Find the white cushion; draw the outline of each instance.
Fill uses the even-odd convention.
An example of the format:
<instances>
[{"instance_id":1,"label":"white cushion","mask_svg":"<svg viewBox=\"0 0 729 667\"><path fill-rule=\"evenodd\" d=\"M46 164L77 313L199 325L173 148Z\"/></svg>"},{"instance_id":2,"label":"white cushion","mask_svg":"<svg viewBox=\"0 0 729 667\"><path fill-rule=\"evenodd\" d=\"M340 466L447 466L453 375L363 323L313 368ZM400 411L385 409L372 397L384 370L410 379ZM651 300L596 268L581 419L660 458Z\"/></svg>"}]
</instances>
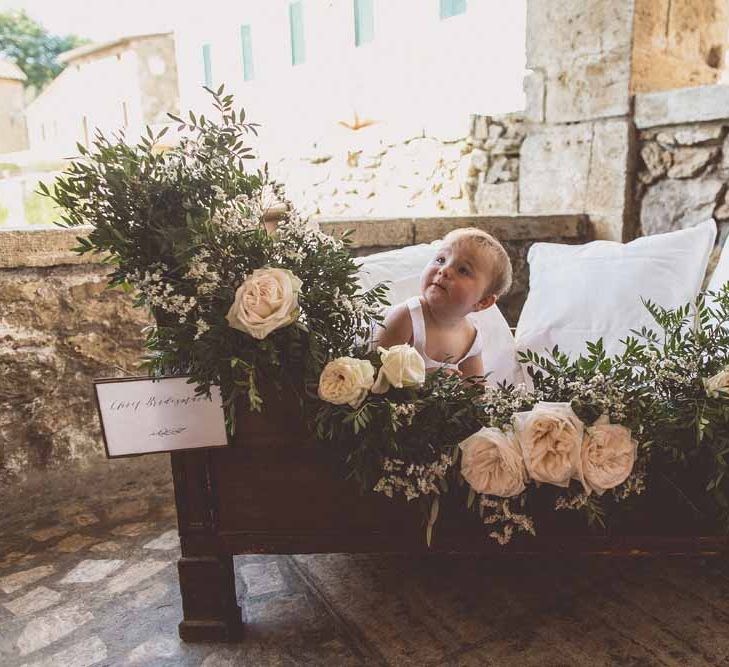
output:
<instances>
[{"instance_id":1,"label":"white cushion","mask_svg":"<svg viewBox=\"0 0 729 667\"><path fill-rule=\"evenodd\" d=\"M586 351L586 341L595 341L602 336L607 354L618 354L625 348L621 343L633 329L639 330L644 326L657 329L655 322L641 301L641 296L667 308L677 307L693 300L699 291L716 235L716 226L713 219L692 228L664 234L642 237L626 244L609 241L596 241L578 246L536 242L529 250L530 284L528 297L517 324L516 339L518 351L530 349L541 354L557 345L573 358Z\"/></svg>"},{"instance_id":2,"label":"white cushion","mask_svg":"<svg viewBox=\"0 0 729 667\"><path fill-rule=\"evenodd\" d=\"M422 244L369 255L356 260L360 265L358 276L362 288L366 290L381 282L390 281L388 299L392 305L400 303L420 293L420 276L427 263L431 260L439 242L431 244ZM488 380L493 386L500 381L516 385L525 382L521 368L516 359L515 344L513 336L507 322L497 307L492 307L469 316L481 333L484 342L483 359L485 372L489 373Z\"/></svg>"},{"instance_id":3,"label":"white cushion","mask_svg":"<svg viewBox=\"0 0 729 667\"><path fill-rule=\"evenodd\" d=\"M707 288L708 291L718 292L729 280L729 236L725 243L720 256L719 261L715 268Z\"/></svg>"}]
</instances>

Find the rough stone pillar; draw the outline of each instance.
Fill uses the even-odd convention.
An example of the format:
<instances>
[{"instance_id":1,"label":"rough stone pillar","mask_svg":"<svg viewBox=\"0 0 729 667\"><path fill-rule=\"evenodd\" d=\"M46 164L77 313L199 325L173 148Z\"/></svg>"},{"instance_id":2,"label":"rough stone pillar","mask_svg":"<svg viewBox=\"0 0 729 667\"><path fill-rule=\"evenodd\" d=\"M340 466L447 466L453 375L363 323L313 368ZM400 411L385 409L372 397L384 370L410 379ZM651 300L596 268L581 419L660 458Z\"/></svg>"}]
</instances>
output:
<instances>
[{"instance_id":1,"label":"rough stone pillar","mask_svg":"<svg viewBox=\"0 0 729 667\"><path fill-rule=\"evenodd\" d=\"M548 214L587 213L592 221L598 238L621 240L631 238L634 227L632 187L634 181L636 140L631 114L630 86L634 12L633 0L527 0L527 66L532 72L526 77L527 116L533 125L521 149L519 192L519 214Z\"/></svg>"}]
</instances>

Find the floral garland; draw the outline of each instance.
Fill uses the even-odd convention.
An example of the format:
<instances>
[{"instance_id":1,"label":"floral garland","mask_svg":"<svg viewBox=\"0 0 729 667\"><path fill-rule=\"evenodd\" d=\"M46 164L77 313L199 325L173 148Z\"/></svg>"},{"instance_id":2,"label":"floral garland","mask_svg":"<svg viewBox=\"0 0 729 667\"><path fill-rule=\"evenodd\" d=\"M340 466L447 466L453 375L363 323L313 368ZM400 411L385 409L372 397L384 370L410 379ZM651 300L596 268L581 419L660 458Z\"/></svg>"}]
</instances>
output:
<instances>
[{"instance_id":1,"label":"floral garland","mask_svg":"<svg viewBox=\"0 0 729 667\"><path fill-rule=\"evenodd\" d=\"M584 513L589 523L603 525L663 478L698 516L708 517L723 530L729 530L729 325L729 286L694 305L669 311L646 302L662 334L644 330L627 339L624 354L608 359L600 341L587 344L588 354L573 361L555 349L545 357L528 351L520 361L528 365L531 387L487 386L482 378L464 379L441 370L426 374L422 357L408 344L367 352L367 339L385 302L385 285L361 293L347 239L337 241L304 223L265 170L252 176L242 167L250 154L244 135L257 130L220 90L211 93L222 120L219 124L191 113L189 122L173 116L183 137L177 146L161 152L152 133L136 146L98 136L91 151L79 146L81 156L46 194L66 210L61 226L92 225L88 237L79 237L78 253L105 252L113 267L108 284L136 292L136 305L151 308L156 320L147 335L148 367L152 374L187 374L201 395L220 385L230 434L235 430L235 405L244 400L251 411L263 408L262 383L295 393L312 432L347 464L348 472L364 489L423 503L427 541L431 541L442 495L464 488L464 506L478 512L491 537L505 545L515 533L535 534L540 512L574 510ZM271 225L271 201L285 204L274 230Z\"/></svg>"},{"instance_id":2,"label":"floral garland","mask_svg":"<svg viewBox=\"0 0 729 667\"><path fill-rule=\"evenodd\" d=\"M554 510L581 510L590 524L601 524L645 491L654 477L662 475L705 523L708 517L723 531L729 530L727 462L729 439L729 284L719 294L710 294L711 306L701 297L692 316L690 306L668 311L646 302L663 335L645 329L626 339L624 354L608 359L600 342L587 344L589 354L572 361L556 348L545 358L528 351L520 360L528 366L532 389L502 385L457 393L466 383L440 373L425 378L418 353L407 345L379 351L380 360L335 359L322 372L319 396L333 405L322 408L317 416L320 435L357 454L352 471L365 487L389 495L424 501L428 541L438 514L439 496L465 482L469 489L466 505L478 510L492 537L504 545L517 532L536 534L535 520L529 513L549 501ZM439 405L444 429L438 433L420 414ZM382 397L378 384L383 376L391 389ZM354 375L348 370L364 362L367 372ZM410 436L417 444L412 451L404 445ZM349 416L342 413L341 403L349 405ZM374 473L370 478L360 474L369 467ZM368 467L361 462L368 456L373 458Z\"/></svg>"}]
</instances>

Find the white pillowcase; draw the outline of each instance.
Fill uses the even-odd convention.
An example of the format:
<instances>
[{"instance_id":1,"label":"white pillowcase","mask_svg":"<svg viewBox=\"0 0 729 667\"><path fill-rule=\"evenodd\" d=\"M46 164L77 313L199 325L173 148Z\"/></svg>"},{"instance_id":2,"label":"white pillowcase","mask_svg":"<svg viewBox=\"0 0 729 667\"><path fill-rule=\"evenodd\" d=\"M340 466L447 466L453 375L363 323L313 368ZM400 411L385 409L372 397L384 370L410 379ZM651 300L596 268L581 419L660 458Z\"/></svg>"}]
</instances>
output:
<instances>
[{"instance_id":1,"label":"white pillowcase","mask_svg":"<svg viewBox=\"0 0 729 667\"><path fill-rule=\"evenodd\" d=\"M728 237L723 247L719 261L713 273L707 288L708 291L718 292L725 283L729 282L729 237Z\"/></svg>"},{"instance_id":2,"label":"white pillowcase","mask_svg":"<svg viewBox=\"0 0 729 667\"><path fill-rule=\"evenodd\" d=\"M725 284L729 282L729 236L724 244L719 260L715 268L707 287L707 291L718 292ZM718 306L714 299L707 297L706 304L710 307L717 308ZM725 323L722 327L726 328L729 324ZM715 325L717 321L712 318Z\"/></svg>"},{"instance_id":3,"label":"white pillowcase","mask_svg":"<svg viewBox=\"0 0 729 667\"><path fill-rule=\"evenodd\" d=\"M374 254L356 259L360 264L358 278L362 288L366 290L381 282L391 281L389 285L388 300L394 305L420 294L420 275L428 262L432 259L439 242L435 241L431 244L422 244ZM488 382L493 385L504 381L515 385L525 382L521 368L516 359L515 344L513 336L507 322L498 308L495 306L468 316L480 332L484 342L483 357L484 369L488 376Z\"/></svg>"},{"instance_id":4,"label":"white pillowcase","mask_svg":"<svg viewBox=\"0 0 729 667\"><path fill-rule=\"evenodd\" d=\"M688 229L640 238L626 244L609 241L596 241L578 246L536 242L529 251L530 285L528 297L517 324L516 341L518 351L530 350L542 354L556 345L573 358L587 351L585 343L602 337L608 355L618 354L625 348L619 341L625 339L633 328L639 330L644 326L657 330L657 325L640 299L648 299L667 308L677 307L693 300L699 291L716 235L716 224L711 220Z\"/></svg>"}]
</instances>

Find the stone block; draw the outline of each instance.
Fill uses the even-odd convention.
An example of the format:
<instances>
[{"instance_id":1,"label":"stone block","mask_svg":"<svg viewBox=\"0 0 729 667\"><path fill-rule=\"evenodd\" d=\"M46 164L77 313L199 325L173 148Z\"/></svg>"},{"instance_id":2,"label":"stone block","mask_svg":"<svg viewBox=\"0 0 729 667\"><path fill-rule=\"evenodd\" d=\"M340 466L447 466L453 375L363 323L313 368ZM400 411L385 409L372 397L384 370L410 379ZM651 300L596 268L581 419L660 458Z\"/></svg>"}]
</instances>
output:
<instances>
[{"instance_id":1,"label":"stone block","mask_svg":"<svg viewBox=\"0 0 729 667\"><path fill-rule=\"evenodd\" d=\"M485 176L485 183L490 184L502 182L509 182L518 180L518 168L519 162L518 158L503 156L496 156L491 166Z\"/></svg>"},{"instance_id":2,"label":"stone block","mask_svg":"<svg viewBox=\"0 0 729 667\"><path fill-rule=\"evenodd\" d=\"M592 122L544 128L529 135L522 144L520 158L519 201L519 212L523 214L564 213L581 213L585 211L593 130Z\"/></svg>"},{"instance_id":3,"label":"stone block","mask_svg":"<svg viewBox=\"0 0 729 667\"><path fill-rule=\"evenodd\" d=\"M615 51L596 55L584 55L568 63L548 67L547 71L545 116L548 123L565 123L628 114L630 109L630 63L623 52Z\"/></svg>"},{"instance_id":4,"label":"stone block","mask_svg":"<svg viewBox=\"0 0 729 667\"><path fill-rule=\"evenodd\" d=\"M87 227L79 227L72 229L45 228L34 230L30 229L4 230L0 233L0 268L52 266L56 265L98 263L101 256L89 253L82 255L71 252L71 248L80 245L76 240L76 236L83 236L91 230Z\"/></svg>"},{"instance_id":5,"label":"stone block","mask_svg":"<svg viewBox=\"0 0 729 667\"><path fill-rule=\"evenodd\" d=\"M673 129L668 129L658 132L657 137L658 142L664 147L681 146L691 146L699 144L712 143L716 143L722 138L723 132L723 128L721 124L696 124Z\"/></svg>"},{"instance_id":6,"label":"stone block","mask_svg":"<svg viewBox=\"0 0 729 667\"><path fill-rule=\"evenodd\" d=\"M634 120L638 128L644 128L702 122L725 119L729 116L729 85L709 85L665 91L639 94L635 95L635 111Z\"/></svg>"},{"instance_id":7,"label":"stone block","mask_svg":"<svg viewBox=\"0 0 729 667\"><path fill-rule=\"evenodd\" d=\"M673 153L673 164L668 170L668 176L671 178L691 178L702 172L711 163L715 160L719 152L719 147L679 147Z\"/></svg>"},{"instance_id":8,"label":"stone block","mask_svg":"<svg viewBox=\"0 0 729 667\"><path fill-rule=\"evenodd\" d=\"M714 211L713 216L717 222L724 222L729 220L729 197L726 195L729 195L729 190L725 190L722 197L720 198L718 207Z\"/></svg>"},{"instance_id":9,"label":"stone block","mask_svg":"<svg viewBox=\"0 0 729 667\"><path fill-rule=\"evenodd\" d=\"M478 175L479 172L483 172L487 170L489 166L489 156L487 152L478 148L474 148L469 155L468 175L473 176Z\"/></svg>"},{"instance_id":10,"label":"stone block","mask_svg":"<svg viewBox=\"0 0 729 667\"><path fill-rule=\"evenodd\" d=\"M472 117L471 131L470 133L471 137L479 141L487 138L489 129L489 117L475 114Z\"/></svg>"},{"instance_id":11,"label":"stone block","mask_svg":"<svg viewBox=\"0 0 729 667\"><path fill-rule=\"evenodd\" d=\"M608 121L595 123L590 161L588 185L584 210L592 217L596 214L617 214L621 219L625 208L626 184L628 177L628 159L631 131L627 120L616 119Z\"/></svg>"},{"instance_id":12,"label":"stone block","mask_svg":"<svg viewBox=\"0 0 729 667\"><path fill-rule=\"evenodd\" d=\"M718 80L719 70L709 66L697 58L688 60L670 53L657 52L636 48L632 58L632 77L631 84L632 92L636 94L644 94L659 91L669 91L685 88L715 84Z\"/></svg>"},{"instance_id":13,"label":"stone block","mask_svg":"<svg viewBox=\"0 0 729 667\"><path fill-rule=\"evenodd\" d=\"M532 70L524 77L523 84L523 88L525 95L525 113L528 120L535 123L540 123L544 122L545 116L545 99L546 81L543 71L537 70Z\"/></svg>"},{"instance_id":14,"label":"stone block","mask_svg":"<svg viewBox=\"0 0 729 667\"><path fill-rule=\"evenodd\" d=\"M633 41L636 46L640 46L647 51L654 52L665 50L667 45L666 32L666 24L671 0L635 0L635 8Z\"/></svg>"},{"instance_id":15,"label":"stone block","mask_svg":"<svg viewBox=\"0 0 729 667\"><path fill-rule=\"evenodd\" d=\"M562 62L585 55L596 56L604 52L619 51L628 62L632 43L633 2L611 2L604 0L530 0L527 4L527 68L536 68Z\"/></svg>"},{"instance_id":16,"label":"stone block","mask_svg":"<svg viewBox=\"0 0 729 667\"><path fill-rule=\"evenodd\" d=\"M72 633L94 618L94 614L77 604L70 604L63 607L56 608L35 617L27 624L18 638L16 644L21 656L25 656L48 646ZM60 662L56 664L64 664Z\"/></svg>"},{"instance_id":17,"label":"stone block","mask_svg":"<svg viewBox=\"0 0 729 667\"><path fill-rule=\"evenodd\" d=\"M353 229L352 242L353 247L386 247L412 245L413 241L413 224L412 219L405 218L397 219L372 219L363 224L359 221L333 218L318 220L321 231L338 238L348 229Z\"/></svg>"},{"instance_id":18,"label":"stone block","mask_svg":"<svg viewBox=\"0 0 729 667\"><path fill-rule=\"evenodd\" d=\"M648 188L641 202L640 221L642 232L646 235L671 231L691 227L711 218L720 192L724 183L716 174L706 174L700 178L680 180L676 179L664 179Z\"/></svg>"},{"instance_id":19,"label":"stone block","mask_svg":"<svg viewBox=\"0 0 729 667\"><path fill-rule=\"evenodd\" d=\"M477 213L482 215L501 214L516 214L518 210L518 182L504 182L495 184L485 183L481 183L479 186L475 196L475 204Z\"/></svg>"},{"instance_id":20,"label":"stone block","mask_svg":"<svg viewBox=\"0 0 729 667\"><path fill-rule=\"evenodd\" d=\"M661 148L656 142L650 141L643 145L640 152L644 167L639 174L640 181L646 184L650 184L665 175L672 162L672 156L671 152Z\"/></svg>"},{"instance_id":21,"label":"stone block","mask_svg":"<svg viewBox=\"0 0 729 667\"><path fill-rule=\"evenodd\" d=\"M577 215L552 215L548 216L498 215L486 216L473 215L469 216L456 216L425 218L414 221L415 238L414 244L428 243L441 238L451 230L464 227L476 227L486 231L505 243L519 243L560 238L568 242L576 240L581 241L589 240L587 220L585 216Z\"/></svg>"},{"instance_id":22,"label":"stone block","mask_svg":"<svg viewBox=\"0 0 729 667\"><path fill-rule=\"evenodd\" d=\"M504 155L517 156L519 155L524 138L523 136L504 136L492 141L487 140L484 144L484 149L493 155Z\"/></svg>"}]
</instances>

